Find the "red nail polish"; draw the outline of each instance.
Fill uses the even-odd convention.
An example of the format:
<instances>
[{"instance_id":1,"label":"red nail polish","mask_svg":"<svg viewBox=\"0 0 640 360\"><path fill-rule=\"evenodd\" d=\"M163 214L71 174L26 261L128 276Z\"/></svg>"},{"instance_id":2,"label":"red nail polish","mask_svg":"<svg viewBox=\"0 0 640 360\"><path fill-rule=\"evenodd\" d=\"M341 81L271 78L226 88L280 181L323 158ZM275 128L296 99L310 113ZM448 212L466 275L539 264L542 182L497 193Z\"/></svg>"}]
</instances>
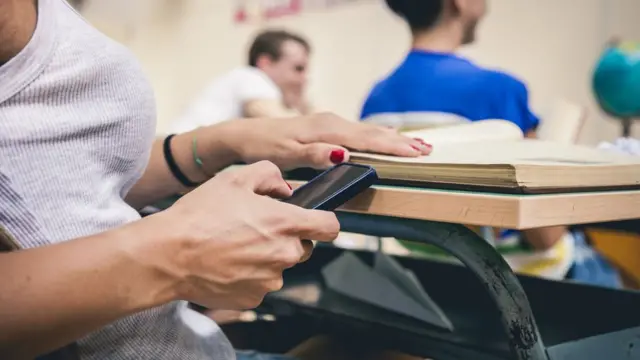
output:
<instances>
[{"instance_id":1,"label":"red nail polish","mask_svg":"<svg viewBox=\"0 0 640 360\"><path fill-rule=\"evenodd\" d=\"M292 186L287 182L285 182L289 188L291 190L292 190Z\"/></svg>"},{"instance_id":2,"label":"red nail polish","mask_svg":"<svg viewBox=\"0 0 640 360\"><path fill-rule=\"evenodd\" d=\"M330 161L335 164L339 164L343 162L345 155L345 154L344 150L338 149L340 150L333 150L330 155Z\"/></svg>"},{"instance_id":3,"label":"red nail polish","mask_svg":"<svg viewBox=\"0 0 640 360\"><path fill-rule=\"evenodd\" d=\"M424 146L428 148L432 148L432 145L425 142L423 139L419 138L415 138L413 139L419 142Z\"/></svg>"}]
</instances>

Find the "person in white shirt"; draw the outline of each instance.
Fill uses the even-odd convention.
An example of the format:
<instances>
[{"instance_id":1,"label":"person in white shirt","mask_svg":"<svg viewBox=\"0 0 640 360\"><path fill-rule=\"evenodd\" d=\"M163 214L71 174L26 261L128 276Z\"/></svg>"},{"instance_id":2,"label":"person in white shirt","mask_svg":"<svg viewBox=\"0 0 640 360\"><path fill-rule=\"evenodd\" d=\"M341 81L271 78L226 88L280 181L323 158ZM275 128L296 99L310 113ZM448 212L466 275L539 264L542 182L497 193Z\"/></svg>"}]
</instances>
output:
<instances>
[{"instance_id":1,"label":"person in white shirt","mask_svg":"<svg viewBox=\"0 0 640 360\"><path fill-rule=\"evenodd\" d=\"M307 82L307 71L311 47L305 39L298 35L283 30L268 30L261 33L254 39L248 54L248 65L233 70L213 80L178 119L171 124L171 131L178 133L190 131L196 128L243 117L280 117L294 115L308 114L310 110L304 97L304 93Z\"/></svg>"}]
</instances>

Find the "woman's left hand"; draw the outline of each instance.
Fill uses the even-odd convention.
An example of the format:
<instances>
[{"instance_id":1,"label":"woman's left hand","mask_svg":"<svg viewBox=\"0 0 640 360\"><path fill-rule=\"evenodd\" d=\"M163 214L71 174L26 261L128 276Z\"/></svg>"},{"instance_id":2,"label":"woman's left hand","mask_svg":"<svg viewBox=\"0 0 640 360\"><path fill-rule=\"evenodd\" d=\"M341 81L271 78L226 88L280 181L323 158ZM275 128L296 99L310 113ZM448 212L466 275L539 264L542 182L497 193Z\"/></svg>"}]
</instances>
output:
<instances>
[{"instance_id":1,"label":"woman's left hand","mask_svg":"<svg viewBox=\"0 0 640 360\"><path fill-rule=\"evenodd\" d=\"M311 115L281 119L268 119L262 118L235 120L215 125L217 141L223 141L226 149L235 155L236 160L248 163L252 163L263 160L269 160L284 170L303 167L323 169L349 160L350 154L349 150L409 157L414 157L430 154L432 147L420 140L409 138L400 134L396 130L365 123L349 121L333 114L323 113ZM215 152L201 156L216 157Z\"/></svg>"}]
</instances>

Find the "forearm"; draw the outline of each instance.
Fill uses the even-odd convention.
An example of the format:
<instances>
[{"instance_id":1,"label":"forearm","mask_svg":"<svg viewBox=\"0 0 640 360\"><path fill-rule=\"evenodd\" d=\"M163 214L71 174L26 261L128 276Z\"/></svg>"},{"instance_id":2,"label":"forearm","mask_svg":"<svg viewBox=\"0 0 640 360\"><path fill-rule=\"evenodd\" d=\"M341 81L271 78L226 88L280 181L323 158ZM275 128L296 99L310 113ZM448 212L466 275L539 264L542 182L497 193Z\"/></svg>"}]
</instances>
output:
<instances>
[{"instance_id":1,"label":"forearm","mask_svg":"<svg viewBox=\"0 0 640 360\"><path fill-rule=\"evenodd\" d=\"M185 133L174 136L171 142L171 150L176 163L180 169L191 182L202 183L219 171L232 164L238 160L233 148L227 141L232 138L230 123L226 122L214 126L204 127ZM133 207L139 209L176 194L191 190L179 182L171 172L164 157L163 150L164 137L156 140L153 145L148 165L143 175L127 195L126 200ZM206 171L198 167L194 160L193 153L193 142L194 136L197 140L197 150L198 155L206 166Z\"/></svg>"},{"instance_id":2,"label":"forearm","mask_svg":"<svg viewBox=\"0 0 640 360\"><path fill-rule=\"evenodd\" d=\"M0 254L0 272L5 277L0 283L0 353L9 358L29 358L58 349L99 328L119 318L172 300L173 295L168 277L136 260L132 254L139 250L135 247L147 242L157 241L149 229L155 229L150 218L107 233L40 248Z\"/></svg>"},{"instance_id":3,"label":"forearm","mask_svg":"<svg viewBox=\"0 0 640 360\"><path fill-rule=\"evenodd\" d=\"M287 108L281 101L273 100L254 100L245 104L243 111L246 117L251 118L286 118L301 115L299 111Z\"/></svg>"},{"instance_id":4,"label":"forearm","mask_svg":"<svg viewBox=\"0 0 640 360\"><path fill-rule=\"evenodd\" d=\"M564 235L568 230L568 226L555 226L551 227L537 228L523 231L523 235L528 242L534 249L542 251L546 250L554 246ZM524 134L528 138L535 139L538 137L535 129L533 129Z\"/></svg>"},{"instance_id":5,"label":"forearm","mask_svg":"<svg viewBox=\"0 0 640 360\"><path fill-rule=\"evenodd\" d=\"M546 250L552 247L565 235L569 228L565 226L554 226L552 227L548 227L525 230L523 232L524 237L527 241L534 249L542 251Z\"/></svg>"},{"instance_id":6,"label":"forearm","mask_svg":"<svg viewBox=\"0 0 640 360\"><path fill-rule=\"evenodd\" d=\"M303 115L310 115L318 112L312 104L308 101L304 101L302 105L299 107L298 111Z\"/></svg>"}]
</instances>

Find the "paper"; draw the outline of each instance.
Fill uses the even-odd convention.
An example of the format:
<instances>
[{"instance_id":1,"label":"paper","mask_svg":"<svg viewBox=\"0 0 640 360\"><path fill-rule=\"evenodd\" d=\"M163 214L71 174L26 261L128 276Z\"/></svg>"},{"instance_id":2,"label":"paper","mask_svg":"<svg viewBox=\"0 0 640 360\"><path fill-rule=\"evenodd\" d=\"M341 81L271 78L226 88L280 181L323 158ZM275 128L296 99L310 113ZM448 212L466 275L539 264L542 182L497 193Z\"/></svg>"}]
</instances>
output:
<instances>
[{"instance_id":1,"label":"paper","mask_svg":"<svg viewBox=\"0 0 640 360\"><path fill-rule=\"evenodd\" d=\"M386 277L405 292L427 309L431 310L439 317L442 322L441 326L453 331L453 326L442 310L431 298L423 288L415 274L411 271L402 267L403 266L390 256L380 252L378 252L375 257L374 270L380 274Z\"/></svg>"},{"instance_id":2,"label":"paper","mask_svg":"<svg viewBox=\"0 0 640 360\"><path fill-rule=\"evenodd\" d=\"M346 296L407 316L412 317L448 331L453 331L453 326L440 309L424 291L417 280L406 273L407 270L403 269L390 258L381 258L376 260L376 266L372 268L365 264L356 256L349 252L345 253L322 269L322 273L327 287Z\"/></svg>"}]
</instances>

